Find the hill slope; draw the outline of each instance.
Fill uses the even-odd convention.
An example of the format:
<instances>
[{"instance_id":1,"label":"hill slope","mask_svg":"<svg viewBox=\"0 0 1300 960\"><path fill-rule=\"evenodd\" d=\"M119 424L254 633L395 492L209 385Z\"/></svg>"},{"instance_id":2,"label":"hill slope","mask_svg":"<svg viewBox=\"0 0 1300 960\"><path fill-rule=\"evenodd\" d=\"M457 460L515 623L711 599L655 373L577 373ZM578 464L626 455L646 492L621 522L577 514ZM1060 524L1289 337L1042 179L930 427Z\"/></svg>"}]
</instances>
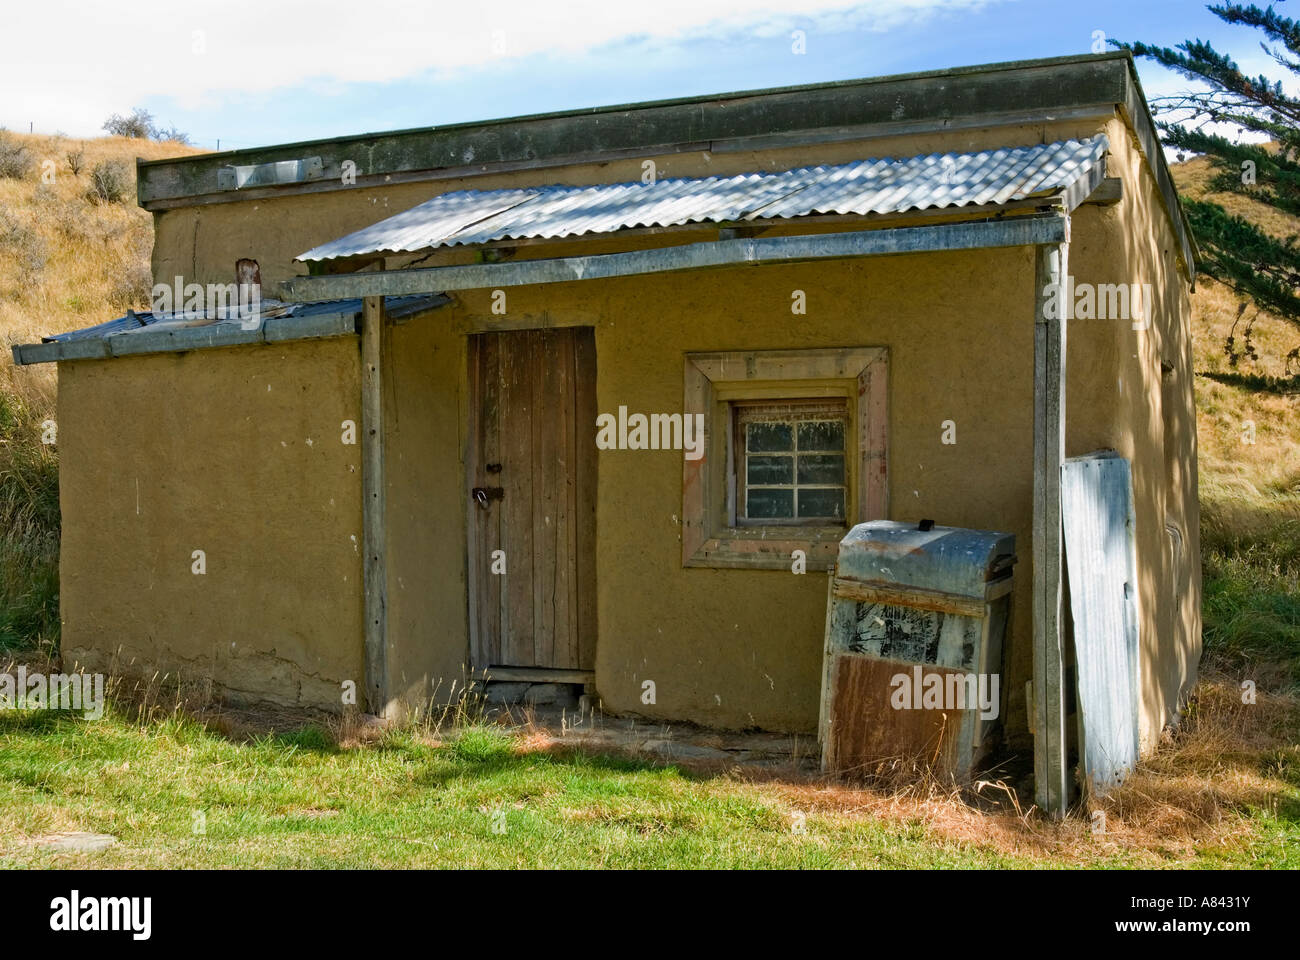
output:
<instances>
[{"instance_id":1,"label":"hill slope","mask_svg":"<svg viewBox=\"0 0 1300 960\"><path fill-rule=\"evenodd\" d=\"M0 646L36 644L53 648L58 636L57 579L58 525L57 465L53 447L41 443L42 423L54 416L56 376L52 364L15 371L9 346L38 341L43 336L104 321L130 307L146 308L150 292L151 216L135 205L135 157L152 159L201 152L181 145L113 137L88 140L0 133L0 170L11 174L0 178L0 331L5 355L0 364Z\"/></svg>"},{"instance_id":2,"label":"hill slope","mask_svg":"<svg viewBox=\"0 0 1300 960\"><path fill-rule=\"evenodd\" d=\"M1262 392L1212 378L1220 374L1286 376L1284 356L1300 342L1300 329L1247 304L1239 317L1240 299L1226 287L1202 275L1192 302L1202 519L1202 546L1206 591L1204 608L1207 667L1258 672L1293 692L1300 679L1300 396ZM1213 201L1280 238L1300 233L1300 221L1237 194L1212 193L1210 161L1202 157L1171 167L1180 190L1186 197ZM1234 370L1224 352L1225 338L1234 333L1239 347L1248 329L1259 357L1242 359Z\"/></svg>"}]
</instances>

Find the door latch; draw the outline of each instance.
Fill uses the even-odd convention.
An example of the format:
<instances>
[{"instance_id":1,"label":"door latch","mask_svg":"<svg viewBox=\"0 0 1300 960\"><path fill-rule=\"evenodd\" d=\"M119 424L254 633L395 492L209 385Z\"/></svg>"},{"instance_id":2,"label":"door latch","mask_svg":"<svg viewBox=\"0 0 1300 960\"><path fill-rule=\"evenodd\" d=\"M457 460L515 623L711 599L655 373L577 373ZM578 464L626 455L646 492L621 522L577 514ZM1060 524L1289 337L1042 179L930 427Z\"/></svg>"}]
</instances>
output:
<instances>
[{"instance_id":1,"label":"door latch","mask_svg":"<svg viewBox=\"0 0 1300 960\"><path fill-rule=\"evenodd\" d=\"M473 498L480 508L486 509L490 501L495 500L502 500L504 497L504 489L501 487L474 487L471 492Z\"/></svg>"}]
</instances>

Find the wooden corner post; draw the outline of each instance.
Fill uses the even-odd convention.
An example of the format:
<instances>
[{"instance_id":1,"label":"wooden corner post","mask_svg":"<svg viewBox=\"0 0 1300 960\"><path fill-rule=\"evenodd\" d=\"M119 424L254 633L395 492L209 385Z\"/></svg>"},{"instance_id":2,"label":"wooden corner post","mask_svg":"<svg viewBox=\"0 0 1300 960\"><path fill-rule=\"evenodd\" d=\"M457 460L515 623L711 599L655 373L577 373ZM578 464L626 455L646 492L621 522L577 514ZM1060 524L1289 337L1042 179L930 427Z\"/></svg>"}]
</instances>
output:
<instances>
[{"instance_id":1,"label":"wooden corner post","mask_svg":"<svg viewBox=\"0 0 1300 960\"><path fill-rule=\"evenodd\" d=\"M1066 242L1035 247L1034 404L1034 459L1032 553L1033 592L1033 684L1035 799L1041 809L1054 816L1064 816L1068 802L1065 709L1063 692L1062 595L1062 535L1060 478L1065 449L1066 320L1069 316L1068 229Z\"/></svg>"},{"instance_id":2,"label":"wooden corner post","mask_svg":"<svg viewBox=\"0 0 1300 960\"><path fill-rule=\"evenodd\" d=\"M363 537L364 560L363 569L365 626L364 637L367 706L370 713L383 716L387 706L388 686L386 635L386 560L384 463L384 431L381 370L384 312L383 297L364 298L361 339Z\"/></svg>"}]
</instances>

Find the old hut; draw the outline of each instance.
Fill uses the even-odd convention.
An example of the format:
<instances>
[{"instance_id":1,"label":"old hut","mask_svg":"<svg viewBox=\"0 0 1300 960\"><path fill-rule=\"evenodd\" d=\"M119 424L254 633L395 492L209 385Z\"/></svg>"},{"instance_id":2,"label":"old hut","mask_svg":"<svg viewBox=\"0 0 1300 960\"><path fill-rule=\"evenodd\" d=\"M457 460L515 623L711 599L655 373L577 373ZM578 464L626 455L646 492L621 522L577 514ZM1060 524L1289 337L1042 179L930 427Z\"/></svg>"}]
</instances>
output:
<instances>
[{"instance_id":1,"label":"old hut","mask_svg":"<svg viewBox=\"0 0 1300 960\"><path fill-rule=\"evenodd\" d=\"M589 683L606 710L727 728L813 733L819 712L827 569L847 528L864 519L922 520L1015 534L1019 557L1003 668L1008 740L1035 744L1042 794L1059 799L1072 691L1071 619L1063 598L1060 468L1066 456L1111 449L1132 463L1141 743L1149 750L1193 683L1200 646L1197 482L1189 314L1195 251L1130 57L1117 53L992 65L426 128L139 163L138 201L155 216L154 279L172 304L14 350L17 363L57 362L62 518L61 596L64 657L93 668L167 669L209 678L229 696L336 707L349 684L372 712L393 711L442 699L466 680ZM208 297L237 277L260 277L263 302L250 320Z\"/></svg>"}]
</instances>

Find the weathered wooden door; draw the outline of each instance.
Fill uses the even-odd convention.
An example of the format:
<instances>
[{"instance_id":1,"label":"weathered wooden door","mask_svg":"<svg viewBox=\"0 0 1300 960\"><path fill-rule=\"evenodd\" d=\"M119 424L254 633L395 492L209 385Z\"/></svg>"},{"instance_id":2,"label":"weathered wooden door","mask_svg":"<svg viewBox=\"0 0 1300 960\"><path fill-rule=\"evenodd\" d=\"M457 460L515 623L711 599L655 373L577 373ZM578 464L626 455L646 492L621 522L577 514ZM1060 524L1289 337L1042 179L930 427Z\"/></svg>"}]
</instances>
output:
<instances>
[{"instance_id":1,"label":"weathered wooden door","mask_svg":"<svg viewBox=\"0 0 1300 960\"><path fill-rule=\"evenodd\" d=\"M469 355L471 399L468 509L469 515L470 613L474 670L496 667L577 670L595 669L595 347L592 327L486 333L470 337Z\"/></svg>"}]
</instances>

